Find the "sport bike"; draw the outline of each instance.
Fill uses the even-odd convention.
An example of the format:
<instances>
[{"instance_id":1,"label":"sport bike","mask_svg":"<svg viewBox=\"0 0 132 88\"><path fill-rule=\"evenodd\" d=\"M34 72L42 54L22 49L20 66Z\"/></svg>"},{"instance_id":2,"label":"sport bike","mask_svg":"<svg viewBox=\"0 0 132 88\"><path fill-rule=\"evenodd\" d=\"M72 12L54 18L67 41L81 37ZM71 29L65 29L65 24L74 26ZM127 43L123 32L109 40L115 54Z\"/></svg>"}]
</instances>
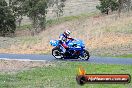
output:
<instances>
[{"instance_id":1,"label":"sport bike","mask_svg":"<svg viewBox=\"0 0 132 88\"><path fill-rule=\"evenodd\" d=\"M88 60L90 56L89 53L85 48L85 46L82 40L77 39L75 40L69 40L65 43L68 45L68 49L65 49L59 42L59 40L50 40L50 44L54 47L52 50L52 55L57 59L75 59Z\"/></svg>"}]
</instances>

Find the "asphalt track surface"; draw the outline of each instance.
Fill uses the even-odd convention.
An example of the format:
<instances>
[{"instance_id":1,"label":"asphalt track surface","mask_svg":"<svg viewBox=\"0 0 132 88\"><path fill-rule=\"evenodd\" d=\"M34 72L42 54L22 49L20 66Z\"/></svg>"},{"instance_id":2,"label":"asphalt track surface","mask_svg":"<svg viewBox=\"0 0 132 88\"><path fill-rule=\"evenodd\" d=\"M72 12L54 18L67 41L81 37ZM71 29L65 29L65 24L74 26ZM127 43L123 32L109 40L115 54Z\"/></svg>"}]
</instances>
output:
<instances>
[{"instance_id":1,"label":"asphalt track surface","mask_svg":"<svg viewBox=\"0 0 132 88\"><path fill-rule=\"evenodd\" d=\"M35 61L43 61L47 60L48 61L52 61L57 60L51 55L45 55L31 54L0 54L0 59L11 60L22 60L26 61L24 60ZM120 58L106 57L101 57L91 56L89 60L87 62L86 60L85 62L89 63L93 63L106 64L121 64L128 65L132 65L132 58ZM73 60L67 60L70 61L76 61L74 62L79 61L81 62L82 61L83 63L84 61L80 60L75 60L71 59Z\"/></svg>"}]
</instances>

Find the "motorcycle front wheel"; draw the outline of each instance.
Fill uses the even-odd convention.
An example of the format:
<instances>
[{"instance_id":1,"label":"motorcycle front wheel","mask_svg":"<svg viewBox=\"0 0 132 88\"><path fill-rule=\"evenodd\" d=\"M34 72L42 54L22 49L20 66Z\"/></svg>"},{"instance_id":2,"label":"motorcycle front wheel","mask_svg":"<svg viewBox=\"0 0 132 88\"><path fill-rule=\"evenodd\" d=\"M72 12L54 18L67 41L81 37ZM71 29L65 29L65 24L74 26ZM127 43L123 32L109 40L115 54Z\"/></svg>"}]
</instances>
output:
<instances>
[{"instance_id":1,"label":"motorcycle front wheel","mask_svg":"<svg viewBox=\"0 0 132 88\"><path fill-rule=\"evenodd\" d=\"M84 54L78 57L82 60L88 60L90 56L88 51L86 50L84 50L83 53Z\"/></svg>"}]
</instances>

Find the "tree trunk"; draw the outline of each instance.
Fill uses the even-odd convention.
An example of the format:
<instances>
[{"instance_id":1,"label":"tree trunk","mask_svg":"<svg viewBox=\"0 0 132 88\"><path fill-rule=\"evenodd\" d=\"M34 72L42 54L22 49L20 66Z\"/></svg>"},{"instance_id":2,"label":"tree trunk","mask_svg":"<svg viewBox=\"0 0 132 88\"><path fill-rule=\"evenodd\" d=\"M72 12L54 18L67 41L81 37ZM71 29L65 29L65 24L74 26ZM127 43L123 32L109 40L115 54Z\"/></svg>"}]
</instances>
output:
<instances>
[{"instance_id":1,"label":"tree trunk","mask_svg":"<svg viewBox=\"0 0 132 88\"><path fill-rule=\"evenodd\" d=\"M121 10L123 6L123 0L118 0L119 5L118 12L118 16L120 17Z\"/></svg>"}]
</instances>

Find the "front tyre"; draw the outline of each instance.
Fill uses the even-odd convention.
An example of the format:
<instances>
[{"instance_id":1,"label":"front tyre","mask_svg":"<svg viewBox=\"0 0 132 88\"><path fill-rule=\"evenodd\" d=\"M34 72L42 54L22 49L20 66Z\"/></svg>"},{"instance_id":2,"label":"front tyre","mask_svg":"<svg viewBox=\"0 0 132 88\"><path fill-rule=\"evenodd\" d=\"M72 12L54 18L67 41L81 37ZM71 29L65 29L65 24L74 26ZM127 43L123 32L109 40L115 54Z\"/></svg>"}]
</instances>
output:
<instances>
[{"instance_id":1,"label":"front tyre","mask_svg":"<svg viewBox=\"0 0 132 88\"><path fill-rule=\"evenodd\" d=\"M90 56L88 51L86 50L84 50L83 53L84 54L78 57L82 60L88 60Z\"/></svg>"},{"instance_id":2,"label":"front tyre","mask_svg":"<svg viewBox=\"0 0 132 88\"><path fill-rule=\"evenodd\" d=\"M59 48L57 47L56 47L52 49L52 55L57 59L62 59L63 57L63 55L61 53Z\"/></svg>"}]
</instances>

